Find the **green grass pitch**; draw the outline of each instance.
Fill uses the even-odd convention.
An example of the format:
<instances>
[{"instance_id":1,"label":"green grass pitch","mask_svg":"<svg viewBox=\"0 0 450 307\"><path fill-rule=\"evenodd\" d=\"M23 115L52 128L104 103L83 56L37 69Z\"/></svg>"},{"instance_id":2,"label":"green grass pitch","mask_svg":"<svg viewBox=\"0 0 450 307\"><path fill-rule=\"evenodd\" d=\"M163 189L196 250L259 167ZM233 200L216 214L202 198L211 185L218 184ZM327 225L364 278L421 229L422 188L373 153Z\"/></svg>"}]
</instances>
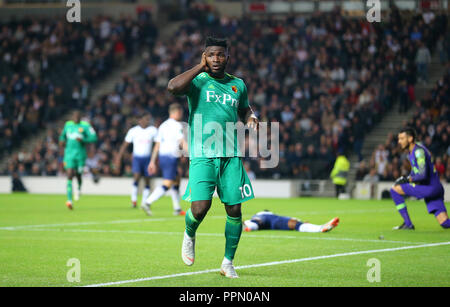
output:
<instances>
[{"instance_id":1,"label":"green grass pitch","mask_svg":"<svg viewBox=\"0 0 450 307\"><path fill-rule=\"evenodd\" d=\"M98 196L83 196L72 212L66 208L64 196L19 194L15 195L0 195L0 286L86 286L97 285L132 286L220 286L232 287L341 286L450 286L450 232L441 228L433 216L427 214L424 202L409 201L408 206L411 217L416 227L416 231L393 231L392 227L401 224L401 218L391 201L344 201L320 198L270 199L255 199L243 205L244 220L260 210L269 209L278 214L296 217L312 223L321 224L336 216L340 217L341 223L338 228L327 234L312 234L289 231L266 231L243 233L234 263L241 278L232 280L222 277L218 272L224 253L225 240L224 235L225 211L219 201L215 200L210 211L198 230L196 245L196 261L192 267L184 266L180 256L185 218L172 216L171 198L163 198L152 207L153 217L147 217L140 209L131 209L128 197ZM380 282L370 283L367 278L370 258L379 259ZM66 275L73 267L66 265L71 258L79 259L80 282L69 282ZM183 203L185 209L190 205Z\"/></svg>"}]
</instances>

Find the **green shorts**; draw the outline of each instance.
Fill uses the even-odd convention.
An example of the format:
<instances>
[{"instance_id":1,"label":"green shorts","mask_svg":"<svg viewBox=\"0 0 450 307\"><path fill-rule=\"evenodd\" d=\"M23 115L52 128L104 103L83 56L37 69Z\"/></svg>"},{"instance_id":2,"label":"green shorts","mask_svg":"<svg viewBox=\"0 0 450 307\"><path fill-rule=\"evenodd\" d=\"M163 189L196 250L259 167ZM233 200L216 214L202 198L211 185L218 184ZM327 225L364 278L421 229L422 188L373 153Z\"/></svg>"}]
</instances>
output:
<instances>
[{"instance_id":1,"label":"green shorts","mask_svg":"<svg viewBox=\"0 0 450 307\"><path fill-rule=\"evenodd\" d=\"M183 199L190 202L205 200L212 200L214 192L217 186L217 192L222 202L226 205L236 205L254 198L253 188L244 168L240 157L232 157L230 158L195 158L190 161L189 174L189 181Z\"/></svg>"},{"instance_id":2,"label":"green shorts","mask_svg":"<svg viewBox=\"0 0 450 307\"><path fill-rule=\"evenodd\" d=\"M77 173L82 173L85 165L86 157L82 156L72 155L68 156L64 156L64 170L73 169L77 171Z\"/></svg>"}]
</instances>

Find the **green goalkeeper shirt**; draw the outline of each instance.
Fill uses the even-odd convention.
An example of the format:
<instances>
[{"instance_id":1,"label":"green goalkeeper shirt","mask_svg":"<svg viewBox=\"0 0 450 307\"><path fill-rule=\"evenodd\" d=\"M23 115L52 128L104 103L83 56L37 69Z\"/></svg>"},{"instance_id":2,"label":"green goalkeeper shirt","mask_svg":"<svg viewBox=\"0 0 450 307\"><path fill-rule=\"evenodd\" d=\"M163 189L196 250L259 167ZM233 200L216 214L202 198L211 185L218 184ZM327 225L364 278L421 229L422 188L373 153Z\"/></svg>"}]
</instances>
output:
<instances>
[{"instance_id":1,"label":"green goalkeeper shirt","mask_svg":"<svg viewBox=\"0 0 450 307\"><path fill-rule=\"evenodd\" d=\"M76 123L73 121L68 121L65 125L63 130L60 136L59 140L66 143L65 148L65 156L76 156L87 157L85 145L88 143L94 143L97 141L97 137L96 133L92 127L88 122L82 121L80 123ZM81 142L76 139L80 138Z\"/></svg>"},{"instance_id":2,"label":"green goalkeeper shirt","mask_svg":"<svg viewBox=\"0 0 450 307\"><path fill-rule=\"evenodd\" d=\"M187 95L189 107L190 151L190 159L200 158L236 157L241 155L237 138L236 123L239 121L238 110L247 108L249 106L247 88L243 80L226 73L224 79L218 79L211 77L208 73L204 72L195 77L191 82L189 91Z\"/></svg>"}]
</instances>

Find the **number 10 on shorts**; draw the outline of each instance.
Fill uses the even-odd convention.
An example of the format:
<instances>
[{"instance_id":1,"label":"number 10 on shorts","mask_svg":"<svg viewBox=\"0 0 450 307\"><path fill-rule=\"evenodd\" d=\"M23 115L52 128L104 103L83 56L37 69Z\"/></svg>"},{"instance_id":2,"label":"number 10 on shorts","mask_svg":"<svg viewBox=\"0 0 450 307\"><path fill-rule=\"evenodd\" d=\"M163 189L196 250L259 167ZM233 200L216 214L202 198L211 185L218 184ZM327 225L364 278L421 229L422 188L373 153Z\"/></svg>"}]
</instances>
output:
<instances>
[{"instance_id":1,"label":"number 10 on shorts","mask_svg":"<svg viewBox=\"0 0 450 307\"><path fill-rule=\"evenodd\" d=\"M248 184L243 185L245 186L239 187L239 191L240 189L242 199L247 198L245 197L250 197L252 195L252 191L250 185Z\"/></svg>"}]
</instances>

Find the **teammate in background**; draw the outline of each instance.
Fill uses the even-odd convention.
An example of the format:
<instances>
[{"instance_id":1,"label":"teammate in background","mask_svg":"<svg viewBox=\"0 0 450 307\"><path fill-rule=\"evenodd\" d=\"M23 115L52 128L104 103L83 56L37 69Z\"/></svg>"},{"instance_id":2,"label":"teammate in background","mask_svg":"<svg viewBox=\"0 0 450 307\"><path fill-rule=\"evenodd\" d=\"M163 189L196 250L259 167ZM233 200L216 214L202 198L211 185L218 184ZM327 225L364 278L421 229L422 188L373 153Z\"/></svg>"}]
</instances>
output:
<instances>
[{"instance_id":1,"label":"teammate in background","mask_svg":"<svg viewBox=\"0 0 450 307\"><path fill-rule=\"evenodd\" d=\"M175 95L187 95L189 108L190 146L190 157L189 182L183 199L191 202L191 207L186 214L186 226L182 248L182 259L186 265L193 265L195 258L195 235L197 229L211 207L212 199L216 186L219 197L224 204L227 215L225 229L225 254L221 267L221 274L229 278L238 278L232 262L236 252L242 231L242 222L241 203L254 198L253 190L242 163L238 146L234 135L223 136L218 130L225 132L228 123L233 124L237 123L239 119L251 129L257 129L259 122L249 106L246 84L242 80L225 72L229 57L228 44L226 40L211 38L206 39L206 47L202 55L201 63L170 80L167 91ZM211 135L203 132L213 125L216 130L217 142L226 138L224 146L214 146L209 143Z\"/></svg>"},{"instance_id":2,"label":"teammate in background","mask_svg":"<svg viewBox=\"0 0 450 307\"><path fill-rule=\"evenodd\" d=\"M295 218L275 215L275 214L267 210L260 212L255 214L251 219L244 222L244 230L248 232L252 231L263 230L295 230L300 232L317 233L323 233L328 232L338 226L339 222L339 218L336 217L327 223L322 225L316 225L308 223L305 223Z\"/></svg>"},{"instance_id":3,"label":"teammate in background","mask_svg":"<svg viewBox=\"0 0 450 307\"><path fill-rule=\"evenodd\" d=\"M142 206L142 208L150 217L152 214L150 208L152 204L162 197L168 190L172 198L174 215L180 215L184 216L185 212L180 208L180 197L179 193L180 177L177 172L178 163L181 155L181 148L187 149L187 142L184 140L183 127L180 122L183 116L183 109L180 104L176 103L169 106L169 119L162 123L159 127L150 163L148 167L148 173L153 176L157 171L156 161L159 154L159 165L162 172L163 184L155 189Z\"/></svg>"},{"instance_id":4,"label":"teammate in background","mask_svg":"<svg viewBox=\"0 0 450 307\"><path fill-rule=\"evenodd\" d=\"M127 147L131 144L133 144L133 154L132 161L133 183L131 195L132 208L137 208L138 191L139 183L141 177L144 177L145 185L142 198L142 202L143 204L150 194L150 178L147 170L151 156L153 144L157 134L157 128L150 125L150 115L146 114L140 117L137 125L131 128L128 132L116 158L115 164L118 170L121 166L121 159Z\"/></svg>"},{"instance_id":5,"label":"teammate in background","mask_svg":"<svg viewBox=\"0 0 450 307\"><path fill-rule=\"evenodd\" d=\"M86 144L97 142L97 136L94 130L89 123L85 121L81 121L81 111L75 111L73 115L73 120L66 122L59 139L61 150L65 145L64 152L64 167L67 172L67 200L66 205L69 209L73 210L72 189L73 189L72 184L73 177L76 177L78 182L78 188L75 192L75 200L79 199L81 193L82 183L82 173L87 159Z\"/></svg>"},{"instance_id":6,"label":"teammate in background","mask_svg":"<svg viewBox=\"0 0 450 307\"><path fill-rule=\"evenodd\" d=\"M424 146L416 143L416 131L412 128L406 128L401 130L398 136L398 142L402 150L407 150L409 154L409 160L411 164L411 174L407 177L401 176L395 183L390 192L393 200L397 208L405 223L393 229L405 229L414 230L415 228L410 219L405 201L404 196L412 196L418 199L424 199L429 213L434 214L439 224L446 229L450 228L450 222L444 202L444 189L440 181L439 176L431 160L431 154Z\"/></svg>"}]
</instances>

